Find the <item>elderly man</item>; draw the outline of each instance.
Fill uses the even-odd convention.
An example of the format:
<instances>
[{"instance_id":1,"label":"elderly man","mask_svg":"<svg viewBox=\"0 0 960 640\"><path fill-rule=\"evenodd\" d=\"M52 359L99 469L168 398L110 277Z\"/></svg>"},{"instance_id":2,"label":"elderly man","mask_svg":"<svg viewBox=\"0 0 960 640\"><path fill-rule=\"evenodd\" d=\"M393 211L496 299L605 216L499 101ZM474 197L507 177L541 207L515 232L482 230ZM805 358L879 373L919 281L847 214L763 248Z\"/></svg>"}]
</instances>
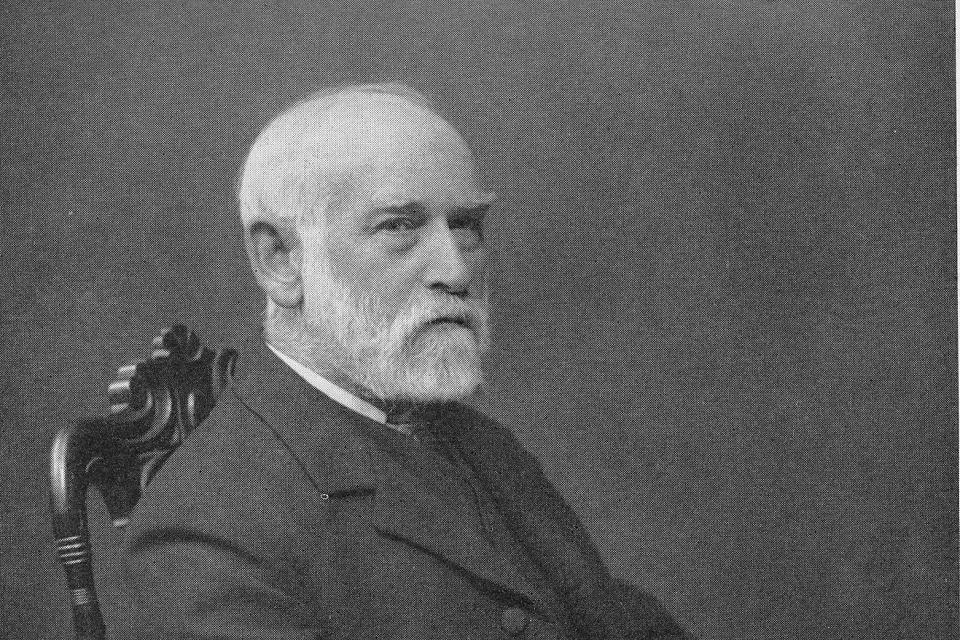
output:
<instances>
[{"instance_id":1,"label":"elderly man","mask_svg":"<svg viewBox=\"0 0 960 640\"><path fill-rule=\"evenodd\" d=\"M578 519L507 429L462 403L481 383L480 358L488 339L484 219L493 197L482 188L465 141L421 96L403 86L370 85L323 92L287 109L260 134L249 154L238 191L247 249L256 278L267 297L265 332L239 358L239 374L214 411L162 469L133 514L125 556L141 637L198 638L464 639L503 638L675 638L685 634L652 597L611 578Z\"/></svg>"}]
</instances>

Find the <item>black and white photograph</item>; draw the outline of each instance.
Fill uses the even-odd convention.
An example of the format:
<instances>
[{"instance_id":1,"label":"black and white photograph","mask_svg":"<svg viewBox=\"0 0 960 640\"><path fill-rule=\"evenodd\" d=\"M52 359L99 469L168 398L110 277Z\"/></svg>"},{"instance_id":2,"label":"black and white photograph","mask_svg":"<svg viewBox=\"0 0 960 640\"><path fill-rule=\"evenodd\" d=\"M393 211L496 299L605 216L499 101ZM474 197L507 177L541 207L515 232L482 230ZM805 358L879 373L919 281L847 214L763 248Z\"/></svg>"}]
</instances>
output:
<instances>
[{"instance_id":1,"label":"black and white photograph","mask_svg":"<svg viewBox=\"0 0 960 640\"><path fill-rule=\"evenodd\" d=\"M904 0L482 0L338 1L79 0L4 4L2 10L0 368L0 639L21 640L938 640L958 637L957 134L955 4Z\"/></svg>"}]
</instances>

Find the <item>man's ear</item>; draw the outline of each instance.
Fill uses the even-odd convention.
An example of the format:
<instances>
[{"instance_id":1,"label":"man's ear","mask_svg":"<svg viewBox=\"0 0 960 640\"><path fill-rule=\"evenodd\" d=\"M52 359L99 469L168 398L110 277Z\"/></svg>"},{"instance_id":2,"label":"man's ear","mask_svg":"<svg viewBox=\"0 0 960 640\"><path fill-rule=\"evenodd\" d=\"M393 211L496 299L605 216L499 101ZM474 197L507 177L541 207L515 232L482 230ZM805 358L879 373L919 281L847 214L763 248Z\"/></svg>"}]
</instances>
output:
<instances>
[{"instance_id":1,"label":"man's ear","mask_svg":"<svg viewBox=\"0 0 960 640\"><path fill-rule=\"evenodd\" d=\"M294 229L280 228L260 220L252 225L246 235L246 246L253 270L258 282L271 300L280 307L291 308L299 306L303 302L302 261L302 246L299 236Z\"/></svg>"}]
</instances>

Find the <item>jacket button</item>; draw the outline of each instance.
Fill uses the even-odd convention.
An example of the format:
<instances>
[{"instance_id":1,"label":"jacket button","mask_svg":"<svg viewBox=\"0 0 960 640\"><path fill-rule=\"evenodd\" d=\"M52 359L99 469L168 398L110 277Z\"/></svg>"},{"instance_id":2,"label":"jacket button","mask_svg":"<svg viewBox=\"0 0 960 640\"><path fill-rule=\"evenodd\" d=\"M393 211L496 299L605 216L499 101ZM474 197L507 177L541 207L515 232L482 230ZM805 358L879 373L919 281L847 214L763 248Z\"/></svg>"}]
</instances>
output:
<instances>
[{"instance_id":1,"label":"jacket button","mask_svg":"<svg viewBox=\"0 0 960 640\"><path fill-rule=\"evenodd\" d=\"M504 631L511 636L516 636L522 633L529 623L530 618L526 612L519 608L508 608L502 613L501 625Z\"/></svg>"}]
</instances>

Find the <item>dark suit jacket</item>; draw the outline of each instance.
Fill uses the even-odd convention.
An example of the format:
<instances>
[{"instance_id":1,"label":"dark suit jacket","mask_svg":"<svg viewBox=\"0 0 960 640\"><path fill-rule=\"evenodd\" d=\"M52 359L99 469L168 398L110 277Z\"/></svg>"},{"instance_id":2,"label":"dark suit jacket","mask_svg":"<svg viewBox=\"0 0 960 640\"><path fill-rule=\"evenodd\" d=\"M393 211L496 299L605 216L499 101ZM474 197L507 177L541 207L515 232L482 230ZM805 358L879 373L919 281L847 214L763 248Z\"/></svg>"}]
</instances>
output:
<instances>
[{"instance_id":1,"label":"dark suit jacket","mask_svg":"<svg viewBox=\"0 0 960 640\"><path fill-rule=\"evenodd\" d=\"M454 405L440 418L490 492L505 520L552 586L548 592L495 550L473 525L477 517L448 488L449 483L418 464L412 441L327 399L261 345L239 356L240 374L205 421L163 466L134 511L125 546L126 575L136 599L133 610L141 637L190 638L472 639L585 637L594 639L684 637L682 631L653 598L610 578L584 528L534 460L504 427L466 406ZM550 615L550 600L563 603L573 627Z\"/></svg>"}]
</instances>

